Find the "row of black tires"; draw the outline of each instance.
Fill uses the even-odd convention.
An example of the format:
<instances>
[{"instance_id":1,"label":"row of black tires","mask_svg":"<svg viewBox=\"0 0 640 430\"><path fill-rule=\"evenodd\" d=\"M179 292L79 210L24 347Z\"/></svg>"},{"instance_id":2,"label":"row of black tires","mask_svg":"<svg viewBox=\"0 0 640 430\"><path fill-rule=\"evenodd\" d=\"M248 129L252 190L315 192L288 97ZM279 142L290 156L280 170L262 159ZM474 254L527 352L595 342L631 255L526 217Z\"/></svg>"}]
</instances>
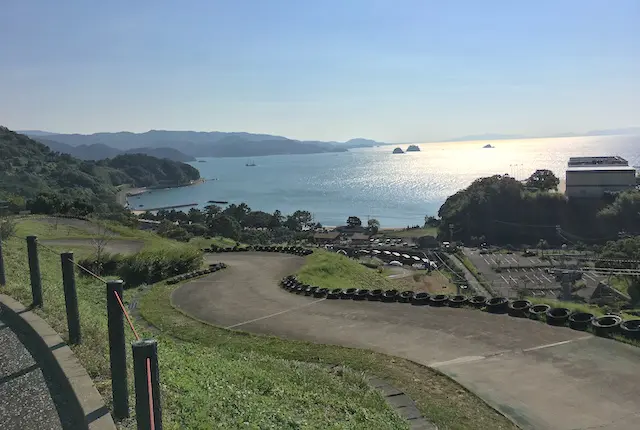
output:
<instances>
[{"instance_id":1,"label":"row of black tires","mask_svg":"<svg viewBox=\"0 0 640 430\"><path fill-rule=\"evenodd\" d=\"M640 339L640 319L624 320L618 315L608 315L597 317L592 314L583 312L573 312L568 309L559 307L553 308L545 304L533 304L527 300L509 300L503 297L488 298L484 296L477 296L469 297L461 295L450 296L442 294L434 295L424 292L420 292L376 289L372 290L352 288L346 289L327 289L302 283L293 276L287 276L281 282L281 286L289 292L318 298L337 299L349 299L359 301L372 301L409 303L413 305L428 305L438 307L446 306L456 308L465 306L485 310L490 313L501 314L507 313L511 316L546 321L548 325L561 326L567 325L572 329L581 331L592 329L597 336L610 337L616 334L621 334L630 339Z\"/></svg>"},{"instance_id":2,"label":"row of black tires","mask_svg":"<svg viewBox=\"0 0 640 430\"><path fill-rule=\"evenodd\" d=\"M301 247L273 246L252 246L240 248L240 247L212 248L204 248L203 251L208 253L219 252L246 252L250 251L265 252L271 252L286 253L295 255L302 256L310 255L313 251L313 250Z\"/></svg>"},{"instance_id":3,"label":"row of black tires","mask_svg":"<svg viewBox=\"0 0 640 430\"><path fill-rule=\"evenodd\" d=\"M209 268L190 272L173 277L168 279L165 283L172 285L183 281L202 276L208 274L213 273L226 268L225 263L213 263L215 264L210 264Z\"/></svg>"}]
</instances>

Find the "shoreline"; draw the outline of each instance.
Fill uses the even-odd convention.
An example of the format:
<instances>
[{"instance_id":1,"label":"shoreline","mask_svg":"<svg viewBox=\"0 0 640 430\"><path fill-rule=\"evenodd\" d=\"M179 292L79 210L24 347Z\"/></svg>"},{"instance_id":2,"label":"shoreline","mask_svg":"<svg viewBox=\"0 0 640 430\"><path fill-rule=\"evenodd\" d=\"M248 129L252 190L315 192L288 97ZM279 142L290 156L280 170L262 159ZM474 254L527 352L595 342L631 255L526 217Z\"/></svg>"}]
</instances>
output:
<instances>
[{"instance_id":1,"label":"shoreline","mask_svg":"<svg viewBox=\"0 0 640 430\"><path fill-rule=\"evenodd\" d=\"M188 183L166 187L162 186L156 186L132 188L126 188L117 192L116 197L117 201L125 208L133 212L139 212L139 209L131 208L128 199L151 191L160 190L165 190L189 187L199 185L206 183L206 178L200 178L196 180L193 180ZM147 211L145 210L141 212Z\"/></svg>"}]
</instances>

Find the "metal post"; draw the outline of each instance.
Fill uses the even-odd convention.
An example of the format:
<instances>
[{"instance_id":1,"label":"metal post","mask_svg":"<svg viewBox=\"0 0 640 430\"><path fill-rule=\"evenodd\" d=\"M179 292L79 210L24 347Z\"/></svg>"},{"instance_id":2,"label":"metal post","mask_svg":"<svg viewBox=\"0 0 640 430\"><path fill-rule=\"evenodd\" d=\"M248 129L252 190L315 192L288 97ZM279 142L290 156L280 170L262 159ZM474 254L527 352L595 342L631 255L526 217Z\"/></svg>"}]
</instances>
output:
<instances>
[{"instance_id":1,"label":"metal post","mask_svg":"<svg viewBox=\"0 0 640 430\"><path fill-rule=\"evenodd\" d=\"M32 306L43 306L41 277L38 254L37 237L35 236L27 236L27 242L28 258L30 273L30 280L31 284L33 301Z\"/></svg>"},{"instance_id":2,"label":"metal post","mask_svg":"<svg viewBox=\"0 0 640 430\"><path fill-rule=\"evenodd\" d=\"M162 419L159 384L159 375L157 349L157 341L152 339L148 339L135 342L132 345L134 366L136 408L137 430L162 430Z\"/></svg>"},{"instance_id":3,"label":"metal post","mask_svg":"<svg viewBox=\"0 0 640 430\"><path fill-rule=\"evenodd\" d=\"M2 241L0 237L0 286L4 286L6 285L6 281L4 264L2 248Z\"/></svg>"},{"instance_id":4,"label":"metal post","mask_svg":"<svg viewBox=\"0 0 640 430\"><path fill-rule=\"evenodd\" d=\"M107 281L107 302L110 361L114 418L121 419L129 417L128 389L126 359L124 324L124 316L115 294L122 298L123 292L123 280Z\"/></svg>"},{"instance_id":5,"label":"metal post","mask_svg":"<svg viewBox=\"0 0 640 430\"><path fill-rule=\"evenodd\" d=\"M81 341L80 318L79 313L76 286L74 264L74 256L73 252L61 253L61 260L63 280L63 284L69 336L69 340L71 344L79 344Z\"/></svg>"}]
</instances>

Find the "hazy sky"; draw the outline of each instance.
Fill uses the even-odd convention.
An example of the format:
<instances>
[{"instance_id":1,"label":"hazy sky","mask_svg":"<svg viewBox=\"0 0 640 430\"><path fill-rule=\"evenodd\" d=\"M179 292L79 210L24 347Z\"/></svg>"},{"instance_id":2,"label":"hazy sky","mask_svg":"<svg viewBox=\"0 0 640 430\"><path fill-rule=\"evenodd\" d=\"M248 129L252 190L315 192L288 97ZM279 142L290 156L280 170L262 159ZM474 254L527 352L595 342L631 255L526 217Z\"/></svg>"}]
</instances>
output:
<instances>
[{"instance_id":1,"label":"hazy sky","mask_svg":"<svg viewBox=\"0 0 640 430\"><path fill-rule=\"evenodd\" d=\"M298 0L197 0L173 1L2 0L0 34L0 123L14 129L40 129L59 132L146 131L150 129L207 130L262 132L309 139L345 139L362 136L387 141L422 141L489 132L542 135L553 133L640 125L640 0L460 1Z\"/></svg>"}]
</instances>

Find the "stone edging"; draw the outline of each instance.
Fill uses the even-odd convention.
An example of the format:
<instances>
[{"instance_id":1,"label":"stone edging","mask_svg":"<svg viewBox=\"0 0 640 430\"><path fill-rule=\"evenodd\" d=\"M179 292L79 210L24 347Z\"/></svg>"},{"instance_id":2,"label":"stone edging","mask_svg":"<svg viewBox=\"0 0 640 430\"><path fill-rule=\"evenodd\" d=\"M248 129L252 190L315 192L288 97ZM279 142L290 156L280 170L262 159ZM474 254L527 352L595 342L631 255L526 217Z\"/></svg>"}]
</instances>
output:
<instances>
[{"instance_id":1,"label":"stone edging","mask_svg":"<svg viewBox=\"0 0 640 430\"><path fill-rule=\"evenodd\" d=\"M413 400L409 396L380 378L365 375L366 382L381 393L387 403L393 408L395 412L409 422L410 430L438 430L438 427L421 414ZM331 371L344 368L342 365L321 365Z\"/></svg>"},{"instance_id":2,"label":"stone edging","mask_svg":"<svg viewBox=\"0 0 640 430\"><path fill-rule=\"evenodd\" d=\"M53 373L53 377L62 385L63 389L73 392L75 398L74 407L78 414L82 413L88 430L117 430L109 411L86 371L69 347L47 322L17 301L6 295L0 293L0 309L5 317L5 322L13 328L22 332L33 342L31 346L35 349L36 361L44 362L45 367Z\"/></svg>"}]
</instances>

